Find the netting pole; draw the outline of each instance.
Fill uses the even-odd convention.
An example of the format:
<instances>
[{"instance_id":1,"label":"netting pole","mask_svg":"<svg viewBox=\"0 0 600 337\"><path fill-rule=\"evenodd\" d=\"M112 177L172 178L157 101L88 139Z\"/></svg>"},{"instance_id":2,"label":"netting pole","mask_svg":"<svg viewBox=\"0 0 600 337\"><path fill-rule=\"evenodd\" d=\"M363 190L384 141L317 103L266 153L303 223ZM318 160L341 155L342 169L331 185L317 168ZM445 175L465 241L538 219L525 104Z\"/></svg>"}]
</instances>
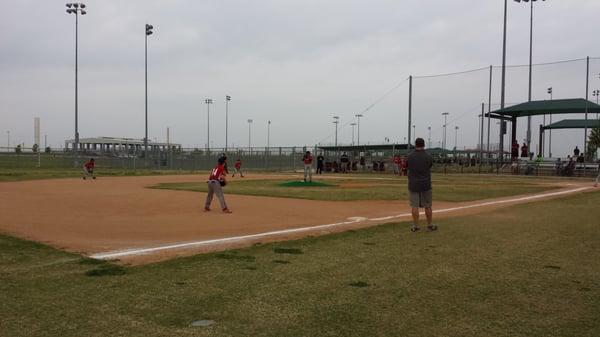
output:
<instances>
[{"instance_id":1,"label":"netting pole","mask_svg":"<svg viewBox=\"0 0 600 337\"><path fill-rule=\"evenodd\" d=\"M590 57L588 56L586 60L586 93L585 118L586 121L584 129L584 155L586 156L588 155L587 148L587 128L589 97L589 69ZM584 177L586 173L586 161L584 157Z\"/></svg>"},{"instance_id":2,"label":"netting pole","mask_svg":"<svg viewBox=\"0 0 600 337\"><path fill-rule=\"evenodd\" d=\"M494 66L490 65L489 84L488 108L488 115L487 136L487 150L488 162L490 158L491 157L490 150L490 139L491 109L492 89L492 85L493 67Z\"/></svg>"},{"instance_id":3,"label":"netting pole","mask_svg":"<svg viewBox=\"0 0 600 337\"><path fill-rule=\"evenodd\" d=\"M528 98L528 102L532 102L532 59L533 37L533 7L534 1L531 1L530 4L531 8L530 13L530 39L529 62L529 77ZM531 138L531 125L532 117L530 114L527 118L527 136L526 134L528 150L530 148ZM513 137L513 143L516 138L515 134ZM517 129L513 127L513 131ZM541 153L543 158L543 151L542 153ZM512 147L512 142L511 145Z\"/></svg>"},{"instance_id":4,"label":"netting pole","mask_svg":"<svg viewBox=\"0 0 600 337\"><path fill-rule=\"evenodd\" d=\"M485 107L485 103L482 103L481 118L481 130L479 148L480 152L479 159L479 173L481 173L481 167L483 160L483 150L484 130L484 119Z\"/></svg>"},{"instance_id":5,"label":"netting pole","mask_svg":"<svg viewBox=\"0 0 600 337\"><path fill-rule=\"evenodd\" d=\"M411 139L411 135L412 115L412 83L413 75L409 76L409 90L408 111L408 149L410 149Z\"/></svg>"},{"instance_id":6,"label":"netting pole","mask_svg":"<svg viewBox=\"0 0 600 337\"><path fill-rule=\"evenodd\" d=\"M501 74L502 72L501 81L501 109L504 109L505 105L505 88L506 66L506 46L507 24L507 6L508 0L504 0L504 17L503 34L502 69ZM503 160L504 139L503 130L503 120L501 120L500 134L499 153L499 158L498 169L499 171L500 164Z\"/></svg>"}]
</instances>

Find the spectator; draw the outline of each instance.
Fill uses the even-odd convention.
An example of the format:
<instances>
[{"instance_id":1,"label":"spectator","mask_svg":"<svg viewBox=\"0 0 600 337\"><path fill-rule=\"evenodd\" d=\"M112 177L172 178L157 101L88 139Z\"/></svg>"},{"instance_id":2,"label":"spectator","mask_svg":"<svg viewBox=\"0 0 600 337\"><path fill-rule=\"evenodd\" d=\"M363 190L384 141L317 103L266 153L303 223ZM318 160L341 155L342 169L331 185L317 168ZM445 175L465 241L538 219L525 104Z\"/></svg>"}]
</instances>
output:
<instances>
[{"instance_id":1,"label":"spectator","mask_svg":"<svg viewBox=\"0 0 600 337\"><path fill-rule=\"evenodd\" d=\"M360 162L361 170L364 171L366 170L366 161L364 157L365 156L361 156L360 158Z\"/></svg>"},{"instance_id":2,"label":"spectator","mask_svg":"<svg viewBox=\"0 0 600 337\"><path fill-rule=\"evenodd\" d=\"M521 156L522 158L526 158L530 156L529 155L528 146L526 142L523 142L522 146L521 147Z\"/></svg>"},{"instance_id":3,"label":"spectator","mask_svg":"<svg viewBox=\"0 0 600 337\"><path fill-rule=\"evenodd\" d=\"M324 165L324 157L321 152L317 157L317 166L316 173L317 175L322 174Z\"/></svg>"},{"instance_id":4,"label":"spectator","mask_svg":"<svg viewBox=\"0 0 600 337\"><path fill-rule=\"evenodd\" d=\"M511 160L514 161L518 158L519 146L517 140L513 140L512 146L511 149Z\"/></svg>"},{"instance_id":5,"label":"spectator","mask_svg":"<svg viewBox=\"0 0 600 337\"><path fill-rule=\"evenodd\" d=\"M340 158L342 172L345 173L347 173L349 161L349 159L348 155L344 152Z\"/></svg>"},{"instance_id":6,"label":"spectator","mask_svg":"<svg viewBox=\"0 0 600 337\"><path fill-rule=\"evenodd\" d=\"M556 162L555 163L555 171L557 176L561 174L563 168L563 164L561 160L561 158L557 158Z\"/></svg>"},{"instance_id":7,"label":"spectator","mask_svg":"<svg viewBox=\"0 0 600 337\"><path fill-rule=\"evenodd\" d=\"M574 157L579 157L580 151L577 146L576 146L574 150L573 151Z\"/></svg>"}]
</instances>

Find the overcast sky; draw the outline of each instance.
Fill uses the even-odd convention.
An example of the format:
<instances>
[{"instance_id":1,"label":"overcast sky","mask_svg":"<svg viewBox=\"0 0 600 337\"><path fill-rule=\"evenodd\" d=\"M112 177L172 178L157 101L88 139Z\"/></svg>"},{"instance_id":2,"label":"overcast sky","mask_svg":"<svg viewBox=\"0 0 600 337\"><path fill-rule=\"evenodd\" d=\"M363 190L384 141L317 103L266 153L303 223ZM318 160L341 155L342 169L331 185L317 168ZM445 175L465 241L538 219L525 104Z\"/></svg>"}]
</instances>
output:
<instances>
[{"instance_id":1,"label":"overcast sky","mask_svg":"<svg viewBox=\"0 0 600 337\"><path fill-rule=\"evenodd\" d=\"M248 119L252 119L252 146L266 146L267 121L271 119L271 146L296 146L334 143L332 116L340 115L339 143L350 143L352 117L374 104L361 120L360 143L382 143L386 137L395 142L404 142L407 132L408 77L466 70L501 64L503 0L388 0L321 0L117 1L86 1L88 14L79 21L79 125L81 137L109 136L142 138L144 134L144 23L151 23L155 28L149 39L149 136L160 141L166 139L166 126L171 127L172 141L188 147L203 147L207 140L207 113L204 98L211 98L211 143L220 147L225 143L225 95L230 95L230 145L248 146ZM33 117L41 117L42 136L47 133L49 145L62 147L65 139L74 137L74 15L65 13L65 0L12 1L0 0L0 128L5 139L0 139L0 146L5 146L9 129L12 143L33 144ZM427 126L431 126L434 146L442 137L442 111L449 111L448 146L455 146L454 126L459 126L458 148L477 145L477 118L481 102L487 102L488 70L463 75L414 80L414 121L418 135L427 139ZM551 0L535 3L534 63L600 56L598 39L600 6L599 0ZM534 68L534 99L547 99L546 87L554 87L554 98L585 97L585 61ZM529 5L509 1L508 64L528 64ZM507 74L507 102L515 103L527 100L527 68L511 68ZM556 154L562 155L584 142L582 132L555 131L553 141ZM591 60L590 91L600 87L600 60ZM499 70L494 71L493 104L499 103ZM519 139L525 138L525 119L519 121ZM497 131L493 128L492 141L497 143ZM537 127L533 133L534 145L537 139ZM541 116L533 124L541 124Z\"/></svg>"}]
</instances>

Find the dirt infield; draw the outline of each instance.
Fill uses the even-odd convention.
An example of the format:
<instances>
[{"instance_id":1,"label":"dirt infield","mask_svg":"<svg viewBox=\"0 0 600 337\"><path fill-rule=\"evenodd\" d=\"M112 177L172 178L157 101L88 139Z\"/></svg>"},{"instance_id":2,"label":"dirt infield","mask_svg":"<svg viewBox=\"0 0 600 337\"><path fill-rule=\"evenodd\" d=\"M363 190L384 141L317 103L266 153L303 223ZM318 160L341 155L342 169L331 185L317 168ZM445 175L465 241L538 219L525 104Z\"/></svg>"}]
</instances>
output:
<instances>
[{"instance_id":1,"label":"dirt infield","mask_svg":"<svg viewBox=\"0 0 600 337\"><path fill-rule=\"evenodd\" d=\"M409 209L406 201L352 201L338 202L232 195L225 196L233 214L223 214L217 209L207 213L203 212L204 193L151 189L144 188L160 183L202 181L205 175L184 175L178 176L124 177L109 177L91 181L68 179L0 183L0 231L15 236L44 243L65 250L90 255L101 253L211 240L217 240L209 244L191 245L159 250L143 254L138 253L119 256L120 261L131 263L146 263L199 252L246 246L259 242L283 240L323 234L368 226L389 221L406 220ZM470 214L529 200L525 199L511 201L516 197L506 197L484 205L480 202L460 203L437 202L434 209L443 210L436 217ZM565 183L561 193L574 193L582 191L581 187L589 184ZM291 179L299 176L263 175L254 178L267 179ZM335 225L295 231L289 230L334 223ZM257 234L280 231L266 237ZM544 197L556 197L550 191ZM232 237L240 238L235 240L219 240Z\"/></svg>"}]
</instances>

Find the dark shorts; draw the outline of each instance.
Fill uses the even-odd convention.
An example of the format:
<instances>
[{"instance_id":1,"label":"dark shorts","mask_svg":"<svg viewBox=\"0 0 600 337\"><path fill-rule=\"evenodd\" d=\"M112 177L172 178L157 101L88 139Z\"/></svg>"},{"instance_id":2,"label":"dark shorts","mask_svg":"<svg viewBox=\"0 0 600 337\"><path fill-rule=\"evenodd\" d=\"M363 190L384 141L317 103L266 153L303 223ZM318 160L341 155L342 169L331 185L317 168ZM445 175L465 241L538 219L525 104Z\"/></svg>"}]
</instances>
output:
<instances>
[{"instance_id":1,"label":"dark shorts","mask_svg":"<svg viewBox=\"0 0 600 337\"><path fill-rule=\"evenodd\" d=\"M431 208L432 206L432 190L428 190L428 191L419 192L415 192L409 191L409 196L410 206L413 208Z\"/></svg>"}]
</instances>

